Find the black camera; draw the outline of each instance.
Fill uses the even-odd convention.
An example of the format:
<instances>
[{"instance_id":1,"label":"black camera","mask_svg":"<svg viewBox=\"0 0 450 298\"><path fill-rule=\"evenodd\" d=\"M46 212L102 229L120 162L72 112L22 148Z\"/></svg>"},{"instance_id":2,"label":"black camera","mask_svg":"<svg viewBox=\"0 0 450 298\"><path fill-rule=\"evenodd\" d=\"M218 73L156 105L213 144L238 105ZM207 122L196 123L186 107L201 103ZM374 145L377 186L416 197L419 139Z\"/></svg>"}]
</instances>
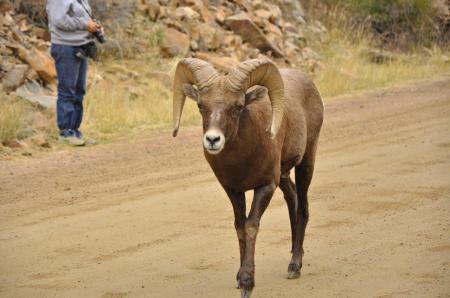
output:
<instances>
[{"instance_id":1,"label":"black camera","mask_svg":"<svg viewBox=\"0 0 450 298\"><path fill-rule=\"evenodd\" d=\"M103 30L99 30L94 33L93 34L99 43L103 44L107 41L103 32ZM95 22L101 26L101 24L98 20L94 19Z\"/></svg>"},{"instance_id":2,"label":"black camera","mask_svg":"<svg viewBox=\"0 0 450 298\"><path fill-rule=\"evenodd\" d=\"M94 33L94 35L98 41L98 42L102 44L106 42L107 41L103 32L102 31L98 31Z\"/></svg>"}]
</instances>

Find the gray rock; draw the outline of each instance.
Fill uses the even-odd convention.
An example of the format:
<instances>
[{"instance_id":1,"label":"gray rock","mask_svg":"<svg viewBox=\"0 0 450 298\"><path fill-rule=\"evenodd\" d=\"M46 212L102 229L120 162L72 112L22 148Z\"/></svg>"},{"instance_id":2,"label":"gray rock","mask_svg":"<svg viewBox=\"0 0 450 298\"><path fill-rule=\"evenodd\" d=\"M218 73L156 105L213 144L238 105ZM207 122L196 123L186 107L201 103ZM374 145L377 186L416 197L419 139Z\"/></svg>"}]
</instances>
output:
<instances>
[{"instance_id":1,"label":"gray rock","mask_svg":"<svg viewBox=\"0 0 450 298\"><path fill-rule=\"evenodd\" d=\"M44 108L51 109L55 109L56 105L56 97L47 95L45 93L41 86L37 82L33 81L27 81L27 83L21 87L16 90L16 95L22 98L40 106Z\"/></svg>"},{"instance_id":2,"label":"gray rock","mask_svg":"<svg viewBox=\"0 0 450 298\"><path fill-rule=\"evenodd\" d=\"M14 67L14 63L11 63L13 62L7 60L6 57L2 57L3 60L0 63L0 70L6 72L7 72L11 71Z\"/></svg>"},{"instance_id":3,"label":"gray rock","mask_svg":"<svg viewBox=\"0 0 450 298\"><path fill-rule=\"evenodd\" d=\"M264 34L258 27L248 16L246 13L241 13L227 18L225 22L227 26L231 28L235 33L241 36L243 40L248 42L263 52L272 52L273 57L279 58L284 56L283 52L274 44L269 41Z\"/></svg>"},{"instance_id":4,"label":"gray rock","mask_svg":"<svg viewBox=\"0 0 450 298\"><path fill-rule=\"evenodd\" d=\"M169 29L165 30L164 37L160 47L162 56L167 57L183 56L189 51L190 43L189 36L172 28L167 28Z\"/></svg>"},{"instance_id":5,"label":"gray rock","mask_svg":"<svg viewBox=\"0 0 450 298\"><path fill-rule=\"evenodd\" d=\"M15 65L4 77L2 81L2 84L3 88L6 92L10 92L15 90L25 82L26 76L28 69L28 65L22 65Z\"/></svg>"},{"instance_id":6,"label":"gray rock","mask_svg":"<svg viewBox=\"0 0 450 298\"><path fill-rule=\"evenodd\" d=\"M90 1L92 7L96 17L108 28L107 32L114 32L122 30L129 27L132 23L137 7L136 3L139 1L127 0L97 0L95 1Z\"/></svg>"}]
</instances>

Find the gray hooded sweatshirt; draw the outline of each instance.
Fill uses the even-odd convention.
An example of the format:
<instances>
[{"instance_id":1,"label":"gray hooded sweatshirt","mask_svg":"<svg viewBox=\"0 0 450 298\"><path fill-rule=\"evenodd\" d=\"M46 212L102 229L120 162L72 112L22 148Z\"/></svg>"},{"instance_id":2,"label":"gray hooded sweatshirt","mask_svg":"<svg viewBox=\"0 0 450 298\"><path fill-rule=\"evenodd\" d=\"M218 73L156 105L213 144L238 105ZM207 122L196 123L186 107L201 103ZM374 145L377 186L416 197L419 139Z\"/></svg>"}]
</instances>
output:
<instances>
[{"instance_id":1,"label":"gray hooded sweatshirt","mask_svg":"<svg viewBox=\"0 0 450 298\"><path fill-rule=\"evenodd\" d=\"M51 40L52 44L75 46L85 45L93 40L93 35L87 31L87 25L89 20L91 19L89 15L86 11L86 8L91 14L91 8L87 0L47 0L47 11L49 23L49 28L51 35Z\"/></svg>"}]
</instances>

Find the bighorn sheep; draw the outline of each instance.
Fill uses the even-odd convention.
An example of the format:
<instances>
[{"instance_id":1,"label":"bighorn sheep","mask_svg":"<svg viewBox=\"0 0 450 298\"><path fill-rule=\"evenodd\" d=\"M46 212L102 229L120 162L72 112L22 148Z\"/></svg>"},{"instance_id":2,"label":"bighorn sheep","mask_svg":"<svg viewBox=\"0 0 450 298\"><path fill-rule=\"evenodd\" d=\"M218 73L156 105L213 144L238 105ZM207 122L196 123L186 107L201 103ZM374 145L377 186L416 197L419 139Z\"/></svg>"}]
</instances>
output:
<instances>
[{"instance_id":1,"label":"bighorn sheep","mask_svg":"<svg viewBox=\"0 0 450 298\"><path fill-rule=\"evenodd\" d=\"M178 63L174 80L173 106L174 126L173 137L177 135L186 95L196 101L203 119L203 144L205 157L231 201L235 217L235 223L240 249L240 268L237 275L238 286L241 290L242 297L250 297L254 284L255 267L254 262L255 243L261 217L268 205L277 186L281 188L288 206L292 236L292 258L288 267L288 279L299 278L302 264L304 234L309 215L307 194L312 176L318 139L323 119L323 104L320 94L312 81L299 71L287 69L279 70L271 60L254 59L240 63L225 76L220 75L207 61L187 57ZM248 217L246 215L245 191L254 189L254 197ZM295 185L289 177L291 168L295 168Z\"/></svg>"}]
</instances>

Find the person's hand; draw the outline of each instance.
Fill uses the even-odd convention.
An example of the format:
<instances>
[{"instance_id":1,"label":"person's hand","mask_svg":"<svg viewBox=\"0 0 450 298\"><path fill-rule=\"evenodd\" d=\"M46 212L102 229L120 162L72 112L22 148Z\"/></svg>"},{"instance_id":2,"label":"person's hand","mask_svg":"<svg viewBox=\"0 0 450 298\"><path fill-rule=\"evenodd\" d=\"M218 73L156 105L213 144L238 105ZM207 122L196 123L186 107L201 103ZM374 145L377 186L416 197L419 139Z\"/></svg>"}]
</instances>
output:
<instances>
[{"instance_id":1,"label":"person's hand","mask_svg":"<svg viewBox=\"0 0 450 298\"><path fill-rule=\"evenodd\" d=\"M92 33L94 33L98 31L102 30L102 26L95 22L96 21L89 20L87 26L87 30Z\"/></svg>"}]
</instances>

